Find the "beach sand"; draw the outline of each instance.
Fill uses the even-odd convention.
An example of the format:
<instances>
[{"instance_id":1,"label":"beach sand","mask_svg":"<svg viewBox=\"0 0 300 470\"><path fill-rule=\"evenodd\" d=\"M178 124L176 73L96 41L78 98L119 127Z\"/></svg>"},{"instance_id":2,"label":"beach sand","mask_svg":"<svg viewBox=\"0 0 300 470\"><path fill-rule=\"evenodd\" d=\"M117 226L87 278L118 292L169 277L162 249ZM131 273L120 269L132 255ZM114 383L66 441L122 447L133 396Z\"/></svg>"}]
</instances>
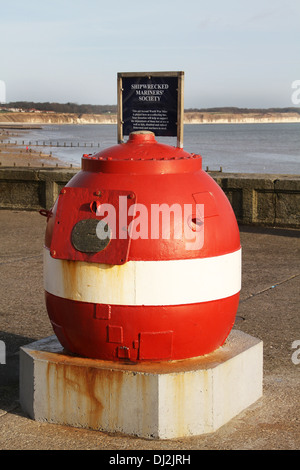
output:
<instances>
[{"instance_id":1,"label":"beach sand","mask_svg":"<svg viewBox=\"0 0 300 470\"><path fill-rule=\"evenodd\" d=\"M16 144L17 138L19 137L17 129L0 129L0 167L32 167L36 168L43 167L58 167L60 168L71 167L57 158L47 153L43 153L38 147L25 145Z\"/></svg>"}]
</instances>

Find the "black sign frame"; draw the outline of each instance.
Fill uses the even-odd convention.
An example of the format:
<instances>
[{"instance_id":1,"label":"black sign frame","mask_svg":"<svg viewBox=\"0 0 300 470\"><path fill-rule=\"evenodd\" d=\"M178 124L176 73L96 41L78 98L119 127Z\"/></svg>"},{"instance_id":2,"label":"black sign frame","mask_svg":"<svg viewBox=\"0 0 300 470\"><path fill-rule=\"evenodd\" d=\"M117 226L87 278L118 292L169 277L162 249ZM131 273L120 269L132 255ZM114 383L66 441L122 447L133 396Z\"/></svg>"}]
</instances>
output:
<instances>
[{"instance_id":1,"label":"black sign frame","mask_svg":"<svg viewBox=\"0 0 300 470\"><path fill-rule=\"evenodd\" d=\"M158 136L177 136L177 146L183 148L183 118L184 114L183 103L184 77L184 72L136 72L118 73L118 111L117 115L118 133L118 143L122 143L124 136L129 134L134 131L152 131Z\"/></svg>"}]
</instances>

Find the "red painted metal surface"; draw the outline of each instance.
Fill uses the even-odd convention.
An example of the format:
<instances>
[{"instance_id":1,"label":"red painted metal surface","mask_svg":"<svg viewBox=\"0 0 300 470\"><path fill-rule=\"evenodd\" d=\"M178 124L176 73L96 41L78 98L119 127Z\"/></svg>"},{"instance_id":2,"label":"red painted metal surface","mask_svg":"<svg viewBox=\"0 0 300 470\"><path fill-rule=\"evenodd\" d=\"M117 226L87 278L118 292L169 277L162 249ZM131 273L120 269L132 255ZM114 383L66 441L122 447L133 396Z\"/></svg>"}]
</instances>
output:
<instances>
[{"instance_id":1,"label":"red painted metal surface","mask_svg":"<svg viewBox=\"0 0 300 470\"><path fill-rule=\"evenodd\" d=\"M125 263L128 259L128 254L131 239L129 235L125 238L120 238L116 236L120 230L118 216L116 219L115 236L110 239L109 248L93 253L80 251L73 246L72 239L72 232L76 224L81 221L92 220L102 220L96 215L100 208L105 205L110 204L119 212L119 197L126 199L126 205L129 209L132 205L136 203L136 198L132 191L104 190L97 190L88 188L64 187L59 195L52 235L50 249L51 256L54 258L81 261L112 264L112 265ZM127 216L125 222L125 228L128 229L129 222L134 218Z\"/></svg>"},{"instance_id":2,"label":"red painted metal surface","mask_svg":"<svg viewBox=\"0 0 300 470\"><path fill-rule=\"evenodd\" d=\"M224 343L234 323L239 300L239 294L227 298L214 301L186 305L164 306L126 306L114 305L110 306L110 318L98 317L96 312L100 305L65 299L46 293L46 302L48 310L51 314L51 320L54 331L61 343L72 352L86 357L99 358L106 360L117 360L127 355L127 359L134 361L180 360L184 358L195 357L206 354L216 349ZM99 308L107 309L107 305Z\"/></svg>"},{"instance_id":3,"label":"red painted metal surface","mask_svg":"<svg viewBox=\"0 0 300 470\"><path fill-rule=\"evenodd\" d=\"M47 220L45 244L54 259L78 262L120 265L128 262L181 260L217 257L240 250L239 231L233 211L227 197L213 179L201 169L201 156L188 153L181 149L159 144L151 134L132 134L128 142L104 150L94 155L87 155L82 158L82 170L70 180L59 196ZM87 357L119 361L177 360L206 354L216 349L224 343L233 325L238 306L239 294L217 300L179 305L142 306L110 305L87 302L83 299L76 301L54 295L46 291L46 301L47 309L54 331L62 345L71 352ZM138 203L149 209L148 222L150 227L150 208L154 204L171 206L176 203L181 207L188 204L192 207L191 221L197 219L196 204L204 204L204 243L199 250L186 250L187 239L184 233L180 239L174 239L175 224L182 221L182 215L175 216L169 238L121 238L112 239L103 250L93 253L78 251L72 241L72 229L81 220L102 220L97 214L97 209L103 202L110 203L117 209L119 195L127 197L127 209ZM124 226L138 229L134 224L137 219L128 217ZM119 289L123 286L112 285L110 289Z\"/></svg>"}]
</instances>

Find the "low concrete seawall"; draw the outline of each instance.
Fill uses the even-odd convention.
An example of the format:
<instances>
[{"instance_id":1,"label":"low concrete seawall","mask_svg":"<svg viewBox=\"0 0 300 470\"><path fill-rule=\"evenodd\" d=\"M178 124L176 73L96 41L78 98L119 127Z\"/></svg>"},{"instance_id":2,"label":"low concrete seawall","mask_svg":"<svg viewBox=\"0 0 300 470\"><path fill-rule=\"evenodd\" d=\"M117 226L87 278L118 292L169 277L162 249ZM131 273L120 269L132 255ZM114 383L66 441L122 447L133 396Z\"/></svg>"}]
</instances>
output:
<instances>
[{"instance_id":1,"label":"low concrete seawall","mask_svg":"<svg viewBox=\"0 0 300 470\"><path fill-rule=\"evenodd\" d=\"M244 224L279 227L300 228L300 175L294 175L251 174L239 174L213 173L209 173L223 190L227 196L232 206L239 223Z\"/></svg>"},{"instance_id":2,"label":"low concrete seawall","mask_svg":"<svg viewBox=\"0 0 300 470\"><path fill-rule=\"evenodd\" d=\"M240 224L296 228L300 228L300 175L241 174L236 174L217 172L209 172L210 176L216 181L226 194ZM62 187L79 171L78 169L40 168L2 167L0 171L0 209L33 210L38 210L42 208L51 209Z\"/></svg>"},{"instance_id":3,"label":"low concrete seawall","mask_svg":"<svg viewBox=\"0 0 300 470\"><path fill-rule=\"evenodd\" d=\"M0 169L0 209L14 209L29 210L50 209L53 205L60 191L67 183L78 171L77 169L37 168L6 167Z\"/></svg>"}]
</instances>

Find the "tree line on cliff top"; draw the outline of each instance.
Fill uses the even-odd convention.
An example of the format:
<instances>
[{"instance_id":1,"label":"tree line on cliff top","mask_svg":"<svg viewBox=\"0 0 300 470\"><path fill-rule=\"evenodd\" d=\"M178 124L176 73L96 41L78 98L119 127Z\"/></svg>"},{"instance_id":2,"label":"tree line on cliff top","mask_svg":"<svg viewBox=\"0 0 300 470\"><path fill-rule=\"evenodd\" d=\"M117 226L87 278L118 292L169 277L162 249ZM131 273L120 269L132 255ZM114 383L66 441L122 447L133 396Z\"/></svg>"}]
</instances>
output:
<instances>
[{"instance_id":1,"label":"tree line on cliff top","mask_svg":"<svg viewBox=\"0 0 300 470\"><path fill-rule=\"evenodd\" d=\"M17 102L12 102L1 105L2 110L19 109L26 111L36 111L61 113L84 114L104 114L111 113L115 114L117 111L117 105L102 105L80 104L68 102L69 103L41 102L43 103L35 102L19 101ZM216 107L214 108L191 108L185 109L185 112L217 113L234 114L266 113L300 113L300 108L293 107L277 108L264 108L260 109L256 108L221 107Z\"/></svg>"},{"instance_id":2,"label":"tree line on cliff top","mask_svg":"<svg viewBox=\"0 0 300 470\"><path fill-rule=\"evenodd\" d=\"M68 102L69 103L42 102L32 102L18 101L8 103L1 106L3 110L18 109L25 111L33 111L50 112L61 113L84 114L97 114L116 113L118 107L114 105L100 105L80 104Z\"/></svg>"}]
</instances>

